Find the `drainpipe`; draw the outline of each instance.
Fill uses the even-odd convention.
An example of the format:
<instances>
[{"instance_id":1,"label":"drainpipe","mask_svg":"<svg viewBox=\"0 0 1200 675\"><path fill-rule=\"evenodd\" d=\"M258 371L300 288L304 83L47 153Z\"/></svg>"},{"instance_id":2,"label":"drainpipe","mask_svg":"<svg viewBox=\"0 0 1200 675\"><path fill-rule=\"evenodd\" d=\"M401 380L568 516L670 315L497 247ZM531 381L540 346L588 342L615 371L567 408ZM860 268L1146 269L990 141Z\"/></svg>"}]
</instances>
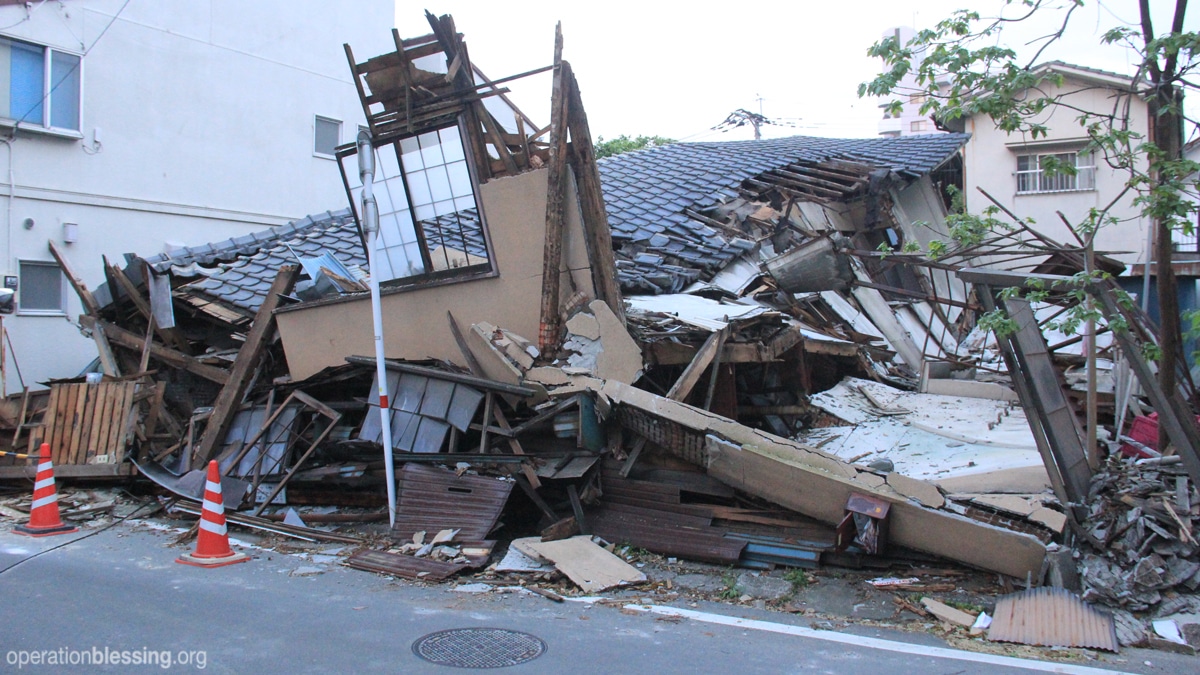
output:
<instances>
[{"instance_id":1,"label":"drainpipe","mask_svg":"<svg viewBox=\"0 0 1200 675\"><path fill-rule=\"evenodd\" d=\"M15 197L15 183L13 163L13 158L15 135L4 137L0 137L0 141L7 145L7 160L8 168L7 172L8 190L6 209L6 220L5 235L6 239L4 260L6 271L12 260L11 250L12 234L12 222L13 204Z\"/></svg>"},{"instance_id":2,"label":"drainpipe","mask_svg":"<svg viewBox=\"0 0 1200 675\"><path fill-rule=\"evenodd\" d=\"M375 170L373 149L369 132L362 130L357 137L357 152L362 189L361 200L362 225L366 233L368 266L370 272L369 283L372 311L382 442L384 454L390 526L394 526L396 511L394 464L390 422L390 409L387 386L387 374L384 362L385 353L378 269L376 265L376 245L379 229L378 208L373 193L373 185Z\"/></svg>"}]
</instances>

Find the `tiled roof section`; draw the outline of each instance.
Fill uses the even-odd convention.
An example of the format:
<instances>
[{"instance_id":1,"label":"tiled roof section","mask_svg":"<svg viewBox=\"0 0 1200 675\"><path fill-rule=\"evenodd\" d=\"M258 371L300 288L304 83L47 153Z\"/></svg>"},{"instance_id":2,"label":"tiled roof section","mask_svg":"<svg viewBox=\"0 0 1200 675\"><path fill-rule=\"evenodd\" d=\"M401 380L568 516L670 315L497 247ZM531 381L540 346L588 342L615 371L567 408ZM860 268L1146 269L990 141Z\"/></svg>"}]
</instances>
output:
<instances>
[{"instance_id":1,"label":"tiled roof section","mask_svg":"<svg viewBox=\"0 0 1200 675\"><path fill-rule=\"evenodd\" d=\"M713 272L749 248L749 241L726 238L712 228L684 214L685 209L701 211L739 197L737 189L745 179L798 162L821 162L833 159L854 160L915 177L932 171L955 154L970 136L966 134L936 134L893 138L837 139L798 136L771 140L672 144L621 154L598 162L613 241L618 249L618 273L623 289L635 293L671 292L689 280L663 266L664 259L675 261L693 272Z\"/></svg>"},{"instance_id":2,"label":"tiled roof section","mask_svg":"<svg viewBox=\"0 0 1200 675\"><path fill-rule=\"evenodd\" d=\"M278 271L283 265L297 263L296 256L314 257L327 250L348 266L358 265L366 268L366 259L358 236L354 218L348 210L308 218L268 231L277 234L273 239L255 243L245 242L241 252L234 255L232 261L219 263L214 270L183 288L254 314L262 303ZM235 248L220 244L174 250L171 259L154 263L156 270L219 259Z\"/></svg>"},{"instance_id":3,"label":"tiled roof section","mask_svg":"<svg viewBox=\"0 0 1200 675\"><path fill-rule=\"evenodd\" d=\"M240 256L251 255L263 248L277 246L281 242L294 238L306 236L309 230L326 228L333 223L353 223L353 217L349 208L335 212L313 215L276 227L228 239L218 242L180 248L145 258L155 272L162 273L173 267L180 267L195 264L206 266L232 261Z\"/></svg>"},{"instance_id":4,"label":"tiled roof section","mask_svg":"<svg viewBox=\"0 0 1200 675\"><path fill-rule=\"evenodd\" d=\"M205 266L217 260L216 270L185 286L187 290L252 313L260 306L281 265L296 263L296 256L314 257L327 250L348 266L368 267L353 217L348 209L338 212L309 217L269 231L248 236L240 243L236 240L172 251L171 257L152 263L157 271L197 263ZM461 250L464 234L468 253L485 259L487 255L477 210L469 209L458 213L421 222L432 250L444 242L452 248Z\"/></svg>"}]
</instances>

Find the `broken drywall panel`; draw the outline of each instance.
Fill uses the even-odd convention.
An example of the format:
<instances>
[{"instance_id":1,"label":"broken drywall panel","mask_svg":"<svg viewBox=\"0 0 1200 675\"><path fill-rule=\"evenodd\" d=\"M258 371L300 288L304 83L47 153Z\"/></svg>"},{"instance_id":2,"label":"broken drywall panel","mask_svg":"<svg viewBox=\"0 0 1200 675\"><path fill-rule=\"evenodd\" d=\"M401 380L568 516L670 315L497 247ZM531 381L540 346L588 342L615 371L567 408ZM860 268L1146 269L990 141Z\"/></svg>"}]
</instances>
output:
<instances>
[{"instance_id":1,"label":"broken drywall panel","mask_svg":"<svg viewBox=\"0 0 1200 675\"><path fill-rule=\"evenodd\" d=\"M528 547L544 558L549 560L563 573L587 593L599 592L618 586L642 583L646 581L646 575L593 542L590 536L582 535L567 539L548 542L529 542Z\"/></svg>"},{"instance_id":2,"label":"broken drywall panel","mask_svg":"<svg viewBox=\"0 0 1200 675\"><path fill-rule=\"evenodd\" d=\"M949 623L963 627L970 628L976 620L976 616L950 606L929 597L923 597L921 601L922 606L928 611L940 620Z\"/></svg>"},{"instance_id":3,"label":"broken drywall panel","mask_svg":"<svg viewBox=\"0 0 1200 675\"><path fill-rule=\"evenodd\" d=\"M878 420L852 426L826 427L805 432L797 437L797 441L815 447L844 461L865 464L878 460L886 460L892 463L893 470L911 478L932 482L951 492L995 492L1038 493L1049 486L1049 479L1037 450L1004 448L965 443L934 434L906 423L903 418L885 417Z\"/></svg>"},{"instance_id":4,"label":"broken drywall panel","mask_svg":"<svg viewBox=\"0 0 1200 675\"><path fill-rule=\"evenodd\" d=\"M643 363L641 350L624 325L604 301L597 300L590 303L589 307L599 326L600 341L603 347L602 351L597 355L596 376L603 379L632 384L640 377L643 367Z\"/></svg>"},{"instance_id":5,"label":"broken drywall panel","mask_svg":"<svg viewBox=\"0 0 1200 675\"><path fill-rule=\"evenodd\" d=\"M665 294L649 296L631 296L626 299L631 312L669 315L684 323L713 332L723 329L732 321L749 319L775 310L763 306L755 303L713 300L699 296L686 294Z\"/></svg>"},{"instance_id":6,"label":"broken drywall panel","mask_svg":"<svg viewBox=\"0 0 1200 675\"><path fill-rule=\"evenodd\" d=\"M561 370L563 369L547 366L539 366L530 369L525 374L525 378L527 382L536 382L543 385L555 387L568 384L572 378Z\"/></svg>"},{"instance_id":7,"label":"broken drywall panel","mask_svg":"<svg viewBox=\"0 0 1200 675\"><path fill-rule=\"evenodd\" d=\"M513 364L504 351L492 343L492 337L498 330L495 325L485 322L472 324L466 336L468 347L484 371L484 375L488 378L497 381L517 385L521 384L523 379L523 372Z\"/></svg>"},{"instance_id":8,"label":"broken drywall panel","mask_svg":"<svg viewBox=\"0 0 1200 675\"><path fill-rule=\"evenodd\" d=\"M988 399L907 392L882 383L856 378L846 378L836 386L812 397L812 405L850 424L859 425L890 418L952 441L990 447L1036 451L1036 444L1023 410L1017 402Z\"/></svg>"},{"instance_id":9,"label":"broken drywall panel","mask_svg":"<svg viewBox=\"0 0 1200 675\"><path fill-rule=\"evenodd\" d=\"M865 313L887 340L891 347L914 373L920 373L924 362L922 352L913 339L897 319L896 315L884 297L878 290L865 286L856 286L850 291ZM854 269L858 279L873 284L869 275L859 264L855 264Z\"/></svg>"},{"instance_id":10,"label":"broken drywall panel","mask_svg":"<svg viewBox=\"0 0 1200 675\"><path fill-rule=\"evenodd\" d=\"M865 492L891 502L889 534L893 543L981 568L1022 578L1029 574L1039 574L1045 555L1045 547L1036 537L989 525L942 510L931 509L898 496L865 489L864 485L776 456L769 456L750 446L745 446L739 450L709 453L708 474L735 488L830 524L837 524L843 516L845 502L854 492Z\"/></svg>"},{"instance_id":11,"label":"broken drywall panel","mask_svg":"<svg viewBox=\"0 0 1200 675\"><path fill-rule=\"evenodd\" d=\"M596 340L600 339L600 327L599 323L594 315L586 312L578 312L566 322L567 333L577 335L592 340Z\"/></svg>"},{"instance_id":12,"label":"broken drywall panel","mask_svg":"<svg viewBox=\"0 0 1200 675\"><path fill-rule=\"evenodd\" d=\"M923 378L921 385L921 392L936 395L988 399L1009 402L1019 402L1019 398L1014 390L1001 384L968 380L932 378Z\"/></svg>"},{"instance_id":13,"label":"broken drywall panel","mask_svg":"<svg viewBox=\"0 0 1200 675\"><path fill-rule=\"evenodd\" d=\"M913 499L930 508L941 508L945 503L944 498L936 486L930 483L918 480L896 473L891 473L886 476L887 484L905 497Z\"/></svg>"},{"instance_id":14,"label":"broken drywall panel","mask_svg":"<svg viewBox=\"0 0 1200 675\"><path fill-rule=\"evenodd\" d=\"M855 332L874 337L881 341L887 342L883 335L868 318L839 293L831 291L820 292L820 297L844 320L848 323Z\"/></svg>"}]
</instances>

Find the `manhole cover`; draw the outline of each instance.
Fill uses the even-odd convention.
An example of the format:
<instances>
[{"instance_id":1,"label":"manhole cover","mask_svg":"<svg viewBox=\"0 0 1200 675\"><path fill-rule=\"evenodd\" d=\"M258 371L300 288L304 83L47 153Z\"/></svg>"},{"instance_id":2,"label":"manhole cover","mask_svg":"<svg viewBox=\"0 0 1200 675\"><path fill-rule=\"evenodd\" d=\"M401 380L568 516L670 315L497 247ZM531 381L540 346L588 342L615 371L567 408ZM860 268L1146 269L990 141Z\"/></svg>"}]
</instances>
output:
<instances>
[{"instance_id":1,"label":"manhole cover","mask_svg":"<svg viewBox=\"0 0 1200 675\"><path fill-rule=\"evenodd\" d=\"M413 651L418 657L436 664L467 668L499 668L528 662L542 655L546 649L545 643L535 636L522 632L492 628L463 628L436 632L423 637L413 643Z\"/></svg>"}]
</instances>

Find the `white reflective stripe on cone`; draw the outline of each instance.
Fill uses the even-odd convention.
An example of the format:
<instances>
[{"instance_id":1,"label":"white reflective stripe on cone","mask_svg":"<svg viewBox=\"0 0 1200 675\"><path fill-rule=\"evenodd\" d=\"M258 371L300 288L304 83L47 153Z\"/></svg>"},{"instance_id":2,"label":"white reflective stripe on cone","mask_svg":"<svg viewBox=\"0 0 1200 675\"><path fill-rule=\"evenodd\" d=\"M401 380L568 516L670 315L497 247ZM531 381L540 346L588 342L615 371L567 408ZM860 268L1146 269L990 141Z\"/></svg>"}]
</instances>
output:
<instances>
[{"instance_id":1,"label":"white reflective stripe on cone","mask_svg":"<svg viewBox=\"0 0 1200 675\"><path fill-rule=\"evenodd\" d=\"M50 495L33 501L31 506L32 510L52 503L56 503L57 501L56 495Z\"/></svg>"},{"instance_id":2,"label":"white reflective stripe on cone","mask_svg":"<svg viewBox=\"0 0 1200 675\"><path fill-rule=\"evenodd\" d=\"M223 536L227 534L227 527L223 524L219 525L203 519L199 520L199 528L208 532Z\"/></svg>"},{"instance_id":3,"label":"white reflective stripe on cone","mask_svg":"<svg viewBox=\"0 0 1200 675\"><path fill-rule=\"evenodd\" d=\"M210 512L214 512L219 514L223 514L223 505L219 503L205 499L202 505L204 511Z\"/></svg>"},{"instance_id":4,"label":"white reflective stripe on cone","mask_svg":"<svg viewBox=\"0 0 1200 675\"><path fill-rule=\"evenodd\" d=\"M51 487L55 485L55 480L52 476L35 482L34 489L36 491L47 487Z\"/></svg>"},{"instance_id":5,"label":"white reflective stripe on cone","mask_svg":"<svg viewBox=\"0 0 1200 675\"><path fill-rule=\"evenodd\" d=\"M217 482L206 481L206 490L214 492L220 495L221 491L221 484Z\"/></svg>"},{"instance_id":6,"label":"white reflective stripe on cone","mask_svg":"<svg viewBox=\"0 0 1200 675\"><path fill-rule=\"evenodd\" d=\"M53 466L51 461L47 461L39 464L36 471L40 472L52 470Z\"/></svg>"}]
</instances>

